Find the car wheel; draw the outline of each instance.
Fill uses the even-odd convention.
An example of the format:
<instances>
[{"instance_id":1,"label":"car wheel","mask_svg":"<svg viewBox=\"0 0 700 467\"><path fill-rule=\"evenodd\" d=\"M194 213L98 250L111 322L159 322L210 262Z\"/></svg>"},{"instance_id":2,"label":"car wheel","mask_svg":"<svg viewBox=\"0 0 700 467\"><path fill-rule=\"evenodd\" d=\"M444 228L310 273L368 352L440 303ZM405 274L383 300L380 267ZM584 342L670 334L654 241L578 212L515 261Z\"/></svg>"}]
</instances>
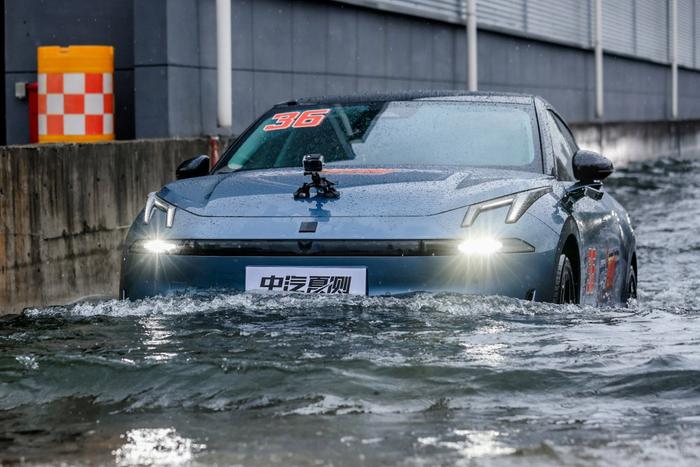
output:
<instances>
[{"instance_id":1,"label":"car wheel","mask_svg":"<svg viewBox=\"0 0 700 467\"><path fill-rule=\"evenodd\" d=\"M628 275L629 279L623 291L622 302L626 304L629 299L637 299L637 279L636 272L633 266L630 264L630 270Z\"/></svg>"},{"instance_id":2,"label":"car wheel","mask_svg":"<svg viewBox=\"0 0 700 467\"><path fill-rule=\"evenodd\" d=\"M574 276L573 268L569 259L565 254L561 254L558 259L555 280L553 302L555 303L561 304L578 303L578 293Z\"/></svg>"}]
</instances>

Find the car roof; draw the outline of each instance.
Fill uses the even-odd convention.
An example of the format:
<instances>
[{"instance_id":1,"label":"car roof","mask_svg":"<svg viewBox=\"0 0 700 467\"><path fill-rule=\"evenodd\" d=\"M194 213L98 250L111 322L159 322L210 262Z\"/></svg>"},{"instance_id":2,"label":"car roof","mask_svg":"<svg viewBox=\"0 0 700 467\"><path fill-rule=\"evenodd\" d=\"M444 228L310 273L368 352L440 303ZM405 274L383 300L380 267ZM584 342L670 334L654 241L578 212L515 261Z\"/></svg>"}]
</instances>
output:
<instances>
[{"instance_id":1,"label":"car roof","mask_svg":"<svg viewBox=\"0 0 700 467\"><path fill-rule=\"evenodd\" d=\"M496 92L472 92L456 90L425 90L423 91L406 91L390 93L361 93L345 95L309 97L302 98L281 103L277 106L324 104L346 104L368 102L411 101L425 100L436 101L492 102L497 103L531 104L539 97L527 94Z\"/></svg>"}]
</instances>

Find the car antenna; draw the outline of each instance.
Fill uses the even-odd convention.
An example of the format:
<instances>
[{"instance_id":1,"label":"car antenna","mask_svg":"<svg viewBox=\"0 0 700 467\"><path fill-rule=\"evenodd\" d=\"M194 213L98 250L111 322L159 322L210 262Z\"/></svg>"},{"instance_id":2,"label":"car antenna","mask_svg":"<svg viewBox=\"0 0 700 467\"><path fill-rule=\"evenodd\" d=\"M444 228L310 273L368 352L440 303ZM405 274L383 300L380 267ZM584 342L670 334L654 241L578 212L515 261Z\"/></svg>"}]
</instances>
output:
<instances>
[{"instance_id":1,"label":"car antenna","mask_svg":"<svg viewBox=\"0 0 700 467\"><path fill-rule=\"evenodd\" d=\"M313 187L316 191L317 195L327 198L339 198L341 193L334 188L335 183L328 180L320 175L323 170L323 165L324 159L322 154L306 154L302 159L304 171L304 175L311 175L312 182L306 182L298 189L294 192L294 199L306 199L310 198L310 192Z\"/></svg>"}]
</instances>

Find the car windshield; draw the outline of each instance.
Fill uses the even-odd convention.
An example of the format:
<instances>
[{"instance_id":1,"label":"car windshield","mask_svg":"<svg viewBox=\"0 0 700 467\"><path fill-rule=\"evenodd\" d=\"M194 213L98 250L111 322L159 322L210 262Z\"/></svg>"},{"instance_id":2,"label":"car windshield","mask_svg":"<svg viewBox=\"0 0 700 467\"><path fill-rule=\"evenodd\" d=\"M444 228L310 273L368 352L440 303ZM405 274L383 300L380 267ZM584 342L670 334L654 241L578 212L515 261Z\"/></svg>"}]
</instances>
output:
<instances>
[{"instance_id":1,"label":"car windshield","mask_svg":"<svg viewBox=\"0 0 700 467\"><path fill-rule=\"evenodd\" d=\"M342 105L291 107L283 110L276 108L268 114L239 142L228 151L220 167L225 171L231 171L294 167L301 167L304 154L321 154L327 166L384 166L415 165L480 166L518 169L542 172L534 113L531 105L461 102L413 101L394 101Z\"/></svg>"}]
</instances>

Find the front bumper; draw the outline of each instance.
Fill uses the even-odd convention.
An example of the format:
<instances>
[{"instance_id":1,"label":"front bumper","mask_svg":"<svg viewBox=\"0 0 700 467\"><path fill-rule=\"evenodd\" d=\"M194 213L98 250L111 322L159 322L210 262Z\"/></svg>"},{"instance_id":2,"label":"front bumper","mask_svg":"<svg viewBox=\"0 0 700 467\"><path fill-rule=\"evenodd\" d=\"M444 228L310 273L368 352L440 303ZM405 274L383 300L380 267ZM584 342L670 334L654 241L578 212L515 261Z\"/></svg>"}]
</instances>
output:
<instances>
[{"instance_id":1,"label":"front bumper","mask_svg":"<svg viewBox=\"0 0 700 467\"><path fill-rule=\"evenodd\" d=\"M162 229L163 218L145 226L138 217L127 238L123 259L120 296L132 299L196 290L210 289L244 291L246 266L355 267L364 267L367 271L367 294L372 295L397 294L421 291L500 295L524 299L533 298L539 301L551 301L559 236L534 216L526 215L516 224L503 224L503 210L495 210L480 216L481 226L454 230L460 224L463 212L449 212L427 218L331 218L313 234L303 235L297 232L300 221L315 220L299 218L249 218L243 219L203 218L179 211L180 220L173 229ZM466 230L478 230L500 238L521 238L536 247L534 252L496 254L484 257L473 257L457 254L398 256L368 255L262 255L248 254L244 256L229 253L225 255L151 254L131 250L130 246L137 240L150 238L183 239L221 239L226 231L231 238L268 239L309 242L353 238L359 242L370 235L374 239L394 239L404 232L421 232L419 239L452 238L463 238Z\"/></svg>"},{"instance_id":2,"label":"front bumper","mask_svg":"<svg viewBox=\"0 0 700 467\"><path fill-rule=\"evenodd\" d=\"M225 289L241 291L245 288L245 266L268 266L365 267L367 271L367 288L370 295L394 294L421 291L442 291L509 296L519 298L531 298L533 291L537 300L551 300L552 278L552 251L497 256L486 258L468 258L460 256L370 257L277 257L193 256L130 254L125 257L121 296L133 299L198 289Z\"/></svg>"}]
</instances>

